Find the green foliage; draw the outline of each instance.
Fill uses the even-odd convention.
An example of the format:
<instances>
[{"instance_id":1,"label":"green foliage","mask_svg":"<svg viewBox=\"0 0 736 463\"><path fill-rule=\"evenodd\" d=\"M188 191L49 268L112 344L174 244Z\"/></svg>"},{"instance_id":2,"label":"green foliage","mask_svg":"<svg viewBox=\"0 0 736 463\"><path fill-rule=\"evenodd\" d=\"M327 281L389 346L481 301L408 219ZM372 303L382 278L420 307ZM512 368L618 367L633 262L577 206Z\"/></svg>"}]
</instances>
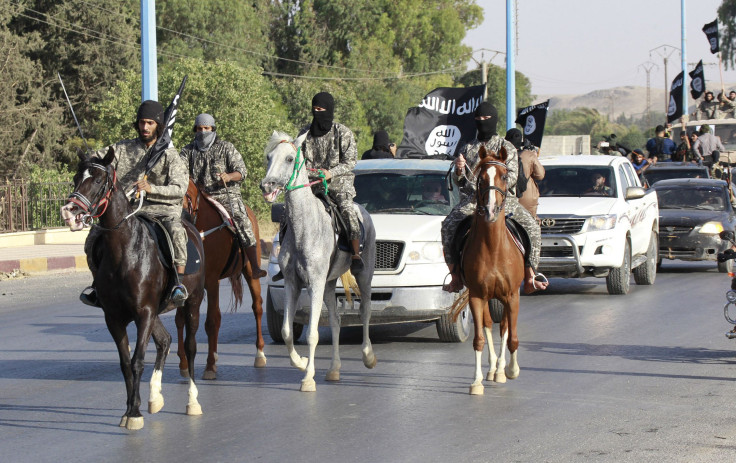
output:
<instances>
[{"instance_id":1,"label":"green foliage","mask_svg":"<svg viewBox=\"0 0 736 463\"><path fill-rule=\"evenodd\" d=\"M719 43L723 60L727 68L733 69L736 64L736 0L723 0L721 5L718 9L718 17L720 33Z\"/></svg>"},{"instance_id":2,"label":"green foliage","mask_svg":"<svg viewBox=\"0 0 736 463\"><path fill-rule=\"evenodd\" d=\"M545 127L545 134L552 135L591 135L591 149L606 137L615 134L617 143L631 150L638 148L643 148L647 140L647 133L641 129L646 126L646 115L639 119L621 116L614 122L609 121L607 117L595 109L582 107L571 110L550 110ZM651 120L661 120L653 116Z\"/></svg>"},{"instance_id":3,"label":"green foliage","mask_svg":"<svg viewBox=\"0 0 736 463\"><path fill-rule=\"evenodd\" d=\"M189 76L180 104L174 134L174 145L179 149L193 140L192 129L196 115L207 112L216 117L218 136L233 143L243 157L249 173L242 187L248 204L263 218L268 211L268 207L262 199L259 187L261 179L265 176L264 147L274 129L293 133L293 127L286 121L285 112L271 83L261 75L258 68L243 68L229 62L206 63L195 59L186 59L166 64L159 70L159 97L165 108L174 96L184 76ZM125 76L99 105L95 108L100 115L97 129L98 137L108 143L137 136L132 126L139 103L140 74L131 72Z\"/></svg>"}]
</instances>

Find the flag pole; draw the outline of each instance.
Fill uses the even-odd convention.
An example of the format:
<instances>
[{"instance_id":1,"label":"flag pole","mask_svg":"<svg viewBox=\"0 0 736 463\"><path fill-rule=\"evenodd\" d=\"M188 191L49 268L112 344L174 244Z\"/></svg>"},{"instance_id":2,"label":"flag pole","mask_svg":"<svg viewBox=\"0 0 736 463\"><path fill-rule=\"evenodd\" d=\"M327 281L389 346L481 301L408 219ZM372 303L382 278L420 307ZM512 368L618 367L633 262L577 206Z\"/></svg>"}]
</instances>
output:
<instances>
[{"instance_id":1,"label":"flag pole","mask_svg":"<svg viewBox=\"0 0 736 463\"><path fill-rule=\"evenodd\" d=\"M725 97L725 87L723 73L722 61L721 56L722 52L719 51L718 56L719 67L721 84L721 88L724 95Z\"/></svg>"}]
</instances>

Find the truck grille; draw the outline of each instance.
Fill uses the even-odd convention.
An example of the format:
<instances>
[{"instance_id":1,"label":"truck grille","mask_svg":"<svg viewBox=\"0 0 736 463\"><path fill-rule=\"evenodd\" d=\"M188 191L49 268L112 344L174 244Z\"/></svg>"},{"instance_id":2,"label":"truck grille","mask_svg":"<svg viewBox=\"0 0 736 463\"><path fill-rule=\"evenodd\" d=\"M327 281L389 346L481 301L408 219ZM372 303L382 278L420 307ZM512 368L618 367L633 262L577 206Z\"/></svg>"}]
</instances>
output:
<instances>
[{"instance_id":1,"label":"truck grille","mask_svg":"<svg viewBox=\"0 0 736 463\"><path fill-rule=\"evenodd\" d=\"M376 241L376 263L375 270L396 270L399 265L405 244L403 242L385 241Z\"/></svg>"},{"instance_id":2,"label":"truck grille","mask_svg":"<svg viewBox=\"0 0 736 463\"><path fill-rule=\"evenodd\" d=\"M539 219L542 234L573 234L578 233L581 231L586 219L584 218L563 218L541 217Z\"/></svg>"},{"instance_id":3,"label":"truck grille","mask_svg":"<svg viewBox=\"0 0 736 463\"><path fill-rule=\"evenodd\" d=\"M660 232L666 235L679 236L686 235L690 233L693 229L693 227L687 226L660 226Z\"/></svg>"},{"instance_id":4,"label":"truck grille","mask_svg":"<svg viewBox=\"0 0 736 463\"><path fill-rule=\"evenodd\" d=\"M550 258L561 257L573 257L573 252L572 247L567 246L565 247L560 247L556 246L552 247L545 247L543 246L540 253L540 257L544 258L546 257Z\"/></svg>"}]
</instances>

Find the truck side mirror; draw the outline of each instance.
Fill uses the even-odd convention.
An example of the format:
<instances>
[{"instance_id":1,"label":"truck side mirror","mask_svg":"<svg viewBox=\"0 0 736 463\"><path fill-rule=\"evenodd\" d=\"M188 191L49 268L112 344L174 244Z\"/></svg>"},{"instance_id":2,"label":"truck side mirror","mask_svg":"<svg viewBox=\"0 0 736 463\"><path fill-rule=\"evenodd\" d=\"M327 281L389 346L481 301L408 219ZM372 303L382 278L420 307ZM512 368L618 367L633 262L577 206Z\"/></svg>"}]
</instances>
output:
<instances>
[{"instance_id":1,"label":"truck side mirror","mask_svg":"<svg viewBox=\"0 0 736 463\"><path fill-rule=\"evenodd\" d=\"M644 197L646 193L643 187L628 187L626 191L625 199L630 200L639 199Z\"/></svg>"}]
</instances>

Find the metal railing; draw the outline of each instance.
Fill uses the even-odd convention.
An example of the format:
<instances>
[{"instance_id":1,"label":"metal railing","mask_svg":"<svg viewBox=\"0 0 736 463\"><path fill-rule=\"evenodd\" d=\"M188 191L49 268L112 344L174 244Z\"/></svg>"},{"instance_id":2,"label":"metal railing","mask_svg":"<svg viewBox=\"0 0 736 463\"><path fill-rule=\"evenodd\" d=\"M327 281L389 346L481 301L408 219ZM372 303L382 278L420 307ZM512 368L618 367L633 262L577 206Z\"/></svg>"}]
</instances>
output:
<instances>
[{"instance_id":1,"label":"metal railing","mask_svg":"<svg viewBox=\"0 0 736 463\"><path fill-rule=\"evenodd\" d=\"M61 207L66 203L68 195L73 189L73 182L60 182L38 183L15 179L11 180L0 180L0 233L44 229L65 226L60 214Z\"/></svg>"}]
</instances>

